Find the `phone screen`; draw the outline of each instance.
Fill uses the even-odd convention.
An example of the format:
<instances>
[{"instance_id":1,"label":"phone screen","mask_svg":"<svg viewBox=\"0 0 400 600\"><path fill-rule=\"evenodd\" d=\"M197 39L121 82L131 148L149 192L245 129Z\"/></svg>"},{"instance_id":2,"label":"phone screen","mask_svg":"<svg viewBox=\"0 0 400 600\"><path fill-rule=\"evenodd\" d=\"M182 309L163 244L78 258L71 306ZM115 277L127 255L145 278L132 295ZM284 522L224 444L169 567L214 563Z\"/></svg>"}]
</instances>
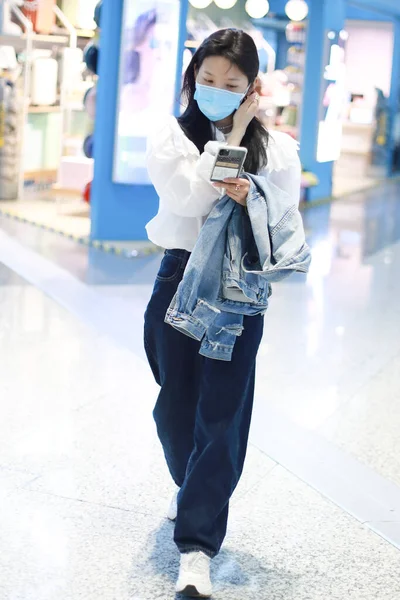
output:
<instances>
[{"instance_id":1,"label":"phone screen","mask_svg":"<svg viewBox=\"0 0 400 600\"><path fill-rule=\"evenodd\" d=\"M217 157L213 171L211 176L211 180L216 181L222 181L226 178L237 178L240 174L246 153L239 149L221 149Z\"/></svg>"}]
</instances>

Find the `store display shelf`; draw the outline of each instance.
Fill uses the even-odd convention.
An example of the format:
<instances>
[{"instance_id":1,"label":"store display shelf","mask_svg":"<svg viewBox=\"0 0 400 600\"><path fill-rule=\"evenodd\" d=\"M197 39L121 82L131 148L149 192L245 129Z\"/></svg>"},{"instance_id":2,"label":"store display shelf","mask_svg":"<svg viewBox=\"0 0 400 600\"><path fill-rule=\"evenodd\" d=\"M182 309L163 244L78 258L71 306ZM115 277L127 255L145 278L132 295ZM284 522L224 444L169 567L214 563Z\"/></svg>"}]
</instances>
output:
<instances>
[{"instance_id":1,"label":"store display shelf","mask_svg":"<svg viewBox=\"0 0 400 600\"><path fill-rule=\"evenodd\" d=\"M56 180L57 176L57 171L58 170L54 169L39 168L34 170L24 171L24 177L25 181L35 181L37 180L41 182L46 179L52 182Z\"/></svg>"},{"instance_id":2,"label":"store display shelf","mask_svg":"<svg viewBox=\"0 0 400 600\"><path fill-rule=\"evenodd\" d=\"M41 114L58 113L63 111L60 105L48 105L40 106L30 105L28 111L29 114ZM70 105L66 105L65 109L75 112L81 112L85 110L83 105L80 103L74 103Z\"/></svg>"},{"instance_id":3,"label":"store display shelf","mask_svg":"<svg viewBox=\"0 0 400 600\"><path fill-rule=\"evenodd\" d=\"M77 37L80 38L92 39L95 35L95 31L90 29L81 29L77 28L76 31ZM57 35L65 36L69 35L67 31L64 29L59 28L58 30L57 28Z\"/></svg>"},{"instance_id":4,"label":"store display shelf","mask_svg":"<svg viewBox=\"0 0 400 600\"><path fill-rule=\"evenodd\" d=\"M69 37L64 35L51 35L33 34L32 39L33 45L38 48L45 49L58 45L62 46L69 44ZM18 35L4 34L0 34L0 46L12 46L18 49L22 49L26 48L27 38L26 34Z\"/></svg>"},{"instance_id":5,"label":"store display shelf","mask_svg":"<svg viewBox=\"0 0 400 600\"><path fill-rule=\"evenodd\" d=\"M45 106L33 106L33 105L29 107L28 111L30 114L49 113L56 113L61 112L61 108L59 105Z\"/></svg>"}]
</instances>

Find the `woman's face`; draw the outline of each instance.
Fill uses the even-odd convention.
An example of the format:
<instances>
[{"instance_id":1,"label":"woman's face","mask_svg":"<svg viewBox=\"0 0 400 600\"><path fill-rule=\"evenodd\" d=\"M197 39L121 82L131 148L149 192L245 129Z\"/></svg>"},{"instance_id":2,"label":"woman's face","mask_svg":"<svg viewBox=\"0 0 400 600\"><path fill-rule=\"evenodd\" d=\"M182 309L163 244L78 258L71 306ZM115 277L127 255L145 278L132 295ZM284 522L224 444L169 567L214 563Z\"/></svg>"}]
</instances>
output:
<instances>
[{"instance_id":1,"label":"woman's face","mask_svg":"<svg viewBox=\"0 0 400 600\"><path fill-rule=\"evenodd\" d=\"M198 84L222 89L238 93L246 93L249 86L249 81L246 75L236 66L223 57L217 56L214 56L205 58L200 68L196 73L196 80Z\"/></svg>"}]
</instances>

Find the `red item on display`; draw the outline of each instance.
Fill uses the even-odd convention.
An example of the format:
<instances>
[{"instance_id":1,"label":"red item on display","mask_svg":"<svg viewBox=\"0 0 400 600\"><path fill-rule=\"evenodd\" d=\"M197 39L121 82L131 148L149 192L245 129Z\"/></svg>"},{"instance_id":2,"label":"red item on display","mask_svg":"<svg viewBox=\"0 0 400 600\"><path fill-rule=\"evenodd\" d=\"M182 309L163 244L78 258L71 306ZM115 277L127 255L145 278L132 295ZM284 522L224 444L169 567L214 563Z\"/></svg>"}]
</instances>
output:
<instances>
[{"instance_id":1,"label":"red item on display","mask_svg":"<svg viewBox=\"0 0 400 600\"><path fill-rule=\"evenodd\" d=\"M22 11L25 16L32 22L34 31L37 33L48 34L52 33L55 25L55 18L54 7L56 3L56 0L24 0Z\"/></svg>"},{"instance_id":2,"label":"red item on display","mask_svg":"<svg viewBox=\"0 0 400 600\"><path fill-rule=\"evenodd\" d=\"M91 188L91 186L92 182L89 182L85 187L83 194L83 200L88 204L90 204Z\"/></svg>"}]
</instances>

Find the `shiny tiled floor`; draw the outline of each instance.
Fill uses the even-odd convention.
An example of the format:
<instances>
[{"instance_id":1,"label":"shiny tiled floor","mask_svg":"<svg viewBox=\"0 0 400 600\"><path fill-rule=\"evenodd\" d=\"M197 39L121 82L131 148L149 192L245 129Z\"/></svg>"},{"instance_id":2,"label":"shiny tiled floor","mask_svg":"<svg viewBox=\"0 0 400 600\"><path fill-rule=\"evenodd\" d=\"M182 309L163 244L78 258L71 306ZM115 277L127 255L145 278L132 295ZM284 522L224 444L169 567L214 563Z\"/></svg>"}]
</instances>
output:
<instances>
[{"instance_id":1,"label":"shiny tiled floor","mask_svg":"<svg viewBox=\"0 0 400 600\"><path fill-rule=\"evenodd\" d=\"M400 596L400 375L400 185L392 184L336 203L305 211L304 219L315 261L308 279L296 278L276 286L260 354L255 413L245 474L233 498L229 533L224 550L214 564L215 599L308 600L397 600ZM172 598L178 560L164 514L172 488L156 437L150 413L157 390L144 361L141 347L142 315L160 257L130 260L87 249L49 233L0 218L0 600L147 600Z\"/></svg>"},{"instance_id":2,"label":"shiny tiled floor","mask_svg":"<svg viewBox=\"0 0 400 600\"><path fill-rule=\"evenodd\" d=\"M10 215L26 220L31 223L37 223L75 237L88 237L90 234L90 210L87 204L83 202L79 194L63 194L48 190L41 191L25 189L25 200L16 202L0 200L0 214L4 213Z\"/></svg>"}]
</instances>

